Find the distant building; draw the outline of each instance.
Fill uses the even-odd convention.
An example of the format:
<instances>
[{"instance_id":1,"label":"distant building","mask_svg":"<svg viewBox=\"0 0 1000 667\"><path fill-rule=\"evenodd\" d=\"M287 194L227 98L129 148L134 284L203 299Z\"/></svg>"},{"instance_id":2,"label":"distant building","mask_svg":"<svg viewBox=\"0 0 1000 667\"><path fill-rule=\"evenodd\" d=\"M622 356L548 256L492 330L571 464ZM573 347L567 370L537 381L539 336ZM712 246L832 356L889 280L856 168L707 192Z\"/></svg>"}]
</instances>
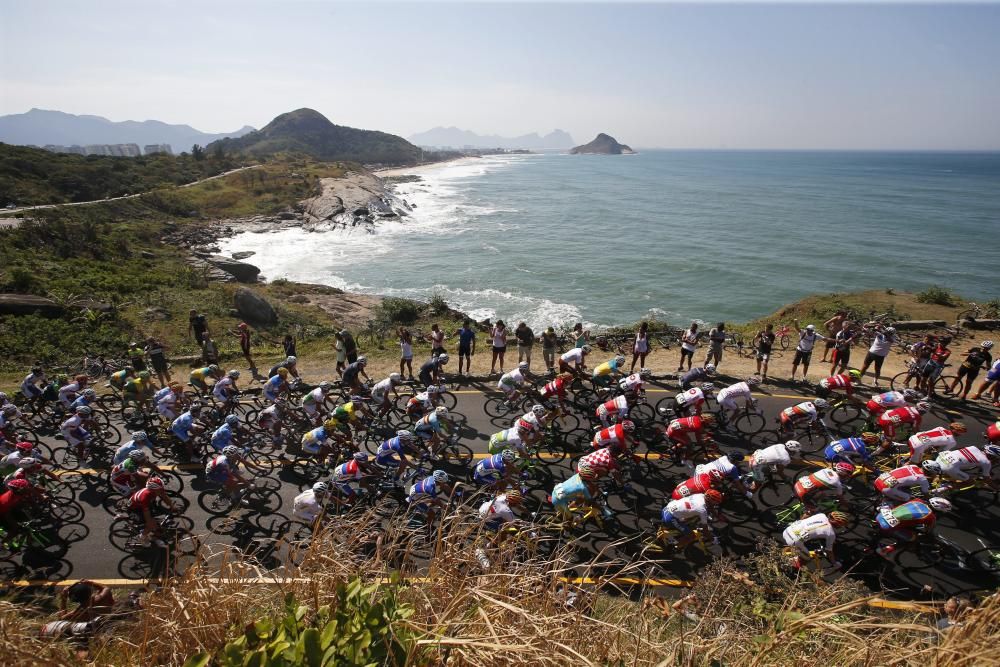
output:
<instances>
[{"instance_id":1,"label":"distant building","mask_svg":"<svg viewBox=\"0 0 1000 667\"><path fill-rule=\"evenodd\" d=\"M143 147L143 154L146 155L161 153L172 155L172 150L170 144L150 144Z\"/></svg>"},{"instance_id":2,"label":"distant building","mask_svg":"<svg viewBox=\"0 0 1000 667\"><path fill-rule=\"evenodd\" d=\"M127 157L137 157L142 155L142 151L138 145L133 143L125 144L98 144L82 146L75 145L71 146L51 145L47 145L42 148L51 152L64 153L70 153L84 155L118 156Z\"/></svg>"}]
</instances>

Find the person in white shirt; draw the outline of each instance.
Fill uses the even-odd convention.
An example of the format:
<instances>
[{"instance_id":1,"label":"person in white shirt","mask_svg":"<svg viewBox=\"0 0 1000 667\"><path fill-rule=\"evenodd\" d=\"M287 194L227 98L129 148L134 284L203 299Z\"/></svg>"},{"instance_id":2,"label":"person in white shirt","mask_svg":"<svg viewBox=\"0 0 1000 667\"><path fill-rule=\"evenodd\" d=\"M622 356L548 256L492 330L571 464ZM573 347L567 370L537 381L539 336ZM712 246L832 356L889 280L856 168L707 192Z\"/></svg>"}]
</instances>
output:
<instances>
[{"instance_id":1,"label":"person in white shirt","mask_svg":"<svg viewBox=\"0 0 1000 667\"><path fill-rule=\"evenodd\" d=\"M301 493L294 498L292 518L311 526L325 513L326 501L329 489L327 483L317 482L310 488Z\"/></svg>"},{"instance_id":2,"label":"person in white shirt","mask_svg":"<svg viewBox=\"0 0 1000 667\"><path fill-rule=\"evenodd\" d=\"M751 485L751 491L755 491L767 481L771 467L775 469L774 473L778 478L782 477L784 468L793 460L801 458L801 444L794 440L790 440L785 443L780 443L754 451L749 460L749 465L753 481Z\"/></svg>"},{"instance_id":3,"label":"person in white shirt","mask_svg":"<svg viewBox=\"0 0 1000 667\"><path fill-rule=\"evenodd\" d=\"M794 381L798 366L801 364L803 368L802 380L806 381L807 374L812 352L816 342L819 340L827 340L827 338L817 333L814 325L810 324L804 328L800 328L798 320L793 320L793 324L799 333L799 339L792 365L791 380Z\"/></svg>"},{"instance_id":4,"label":"person in white shirt","mask_svg":"<svg viewBox=\"0 0 1000 667\"><path fill-rule=\"evenodd\" d=\"M891 350L892 345L896 343L896 330L892 327L887 327L883 329L881 325L875 325L875 336L862 365L861 371L862 377L866 373L870 365L874 362L875 376L873 387L878 388L881 370L885 360Z\"/></svg>"},{"instance_id":5,"label":"person in white shirt","mask_svg":"<svg viewBox=\"0 0 1000 667\"><path fill-rule=\"evenodd\" d=\"M803 556L808 557L809 553L808 542L822 541L826 555L833 567L840 567L840 563L836 559L833 553L833 547L836 541L836 528L846 526L849 522L849 518L845 513L836 511L830 513L829 517L822 512L794 522L784 531L782 536L787 546L795 549L799 554L793 560L793 565L797 568L801 566Z\"/></svg>"}]
</instances>

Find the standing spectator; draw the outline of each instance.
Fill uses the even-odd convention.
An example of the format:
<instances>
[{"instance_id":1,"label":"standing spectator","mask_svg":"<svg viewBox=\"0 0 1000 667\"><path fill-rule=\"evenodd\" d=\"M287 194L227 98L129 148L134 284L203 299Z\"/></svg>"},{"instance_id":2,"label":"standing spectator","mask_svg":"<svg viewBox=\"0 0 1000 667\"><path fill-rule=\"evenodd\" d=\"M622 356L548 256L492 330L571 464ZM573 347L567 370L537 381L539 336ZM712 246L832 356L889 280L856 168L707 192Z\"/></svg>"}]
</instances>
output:
<instances>
[{"instance_id":1,"label":"standing spectator","mask_svg":"<svg viewBox=\"0 0 1000 667\"><path fill-rule=\"evenodd\" d=\"M444 333L436 323L432 325L429 336L431 344L431 356L435 357L446 353L443 343L445 338Z\"/></svg>"},{"instance_id":2,"label":"standing spectator","mask_svg":"<svg viewBox=\"0 0 1000 667\"><path fill-rule=\"evenodd\" d=\"M128 344L127 356L132 367L137 373L146 370L145 357L145 352L144 348L139 346L137 342L133 341Z\"/></svg>"},{"instance_id":3,"label":"standing spectator","mask_svg":"<svg viewBox=\"0 0 1000 667\"><path fill-rule=\"evenodd\" d=\"M858 332L853 330L851 322L845 320L842 323L840 331L837 332L834 338L834 350L831 361L830 375L832 376L836 373L836 369L839 367L841 373L845 372L850 359L851 352L851 348Z\"/></svg>"},{"instance_id":4,"label":"standing spectator","mask_svg":"<svg viewBox=\"0 0 1000 667\"><path fill-rule=\"evenodd\" d=\"M286 357L293 357L297 356L296 349L296 343L294 337L290 334L286 334L283 339L282 345Z\"/></svg>"},{"instance_id":5,"label":"standing spectator","mask_svg":"<svg viewBox=\"0 0 1000 667\"><path fill-rule=\"evenodd\" d=\"M574 346L576 348L580 348L589 343L590 337L590 330L584 331L581 323L577 322L573 328L573 333L575 337Z\"/></svg>"},{"instance_id":6,"label":"standing spectator","mask_svg":"<svg viewBox=\"0 0 1000 667\"><path fill-rule=\"evenodd\" d=\"M831 318L824 323L824 328L827 333L826 343L823 356L821 362L828 362L828 355L835 346L835 336L841 331L847 315L846 311L841 310L836 312Z\"/></svg>"},{"instance_id":7,"label":"standing spectator","mask_svg":"<svg viewBox=\"0 0 1000 667\"><path fill-rule=\"evenodd\" d=\"M208 365L218 364L219 358L218 349L215 342L211 337L206 335L203 339L202 352L203 361Z\"/></svg>"},{"instance_id":8,"label":"standing spectator","mask_svg":"<svg viewBox=\"0 0 1000 667\"><path fill-rule=\"evenodd\" d=\"M151 364L158 377L161 386L167 386L171 380L171 376L169 372L169 365L165 357L165 352L164 345L153 337L149 337L146 342L145 351L149 356Z\"/></svg>"},{"instance_id":9,"label":"standing spectator","mask_svg":"<svg viewBox=\"0 0 1000 667\"><path fill-rule=\"evenodd\" d=\"M492 357L491 370L490 375L496 374L496 365L499 358L500 373L503 373L504 356L506 349L506 345L507 333L505 324L502 320L498 320L491 331L493 356Z\"/></svg>"},{"instance_id":10,"label":"standing spectator","mask_svg":"<svg viewBox=\"0 0 1000 667\"><path fill-rule=\"evenodd\" d=\"M630 368L630 372L634 371L636 363L638 362L641 370L645 365L646 358L649 352L648 331L648 323L642 322L636 334L633 346L633 354Z\"/></svg>"},{"instance_id":11,"label":"standing spectator","mask_svg":"<svg viewBox=\"0 0 1000 667\"><path fill-rule=\"evenodd\" d=\"M475 355L476 341L476 335L471 320L465 319L461 328L457 330L456 334L459 339L458 353L459 359L459 369L458 373L461 377L463 366L463 359L465 364L466 373L471 376L471 356Z\"/></svg>"},{"instance_id":12,"label":"standing spectator","mask_svg":"<svg viewBox=\"0 0 1000 667\"><path fill-rule=\"evenodd\" d=\"M546 330L542 336L542 345L543 359L550 376L554 376L556 372L555 367L555 363L558 346L558 337L554 328L550 326Z\"/></svg>"},{"instance_id":13,"label":"standing spectator","mask_svg":"<svg viewBox=\"0 0 1000 667\"><path fill-rule=\"evenodd\" d=\"M773 330L775 325L768 323L763 331L760 331L755 338L756 346L756 374L761 376L763 381L767 379L768 364L772 352L772 348L776 337Z\"/></svg>"},{"instance_id":14,"label":"standing spectator","mask_svg":"<svg viewBox=\"0 0 1000 667\"><path fill-rule=\"evenodd\" d=\"M945 365L952 352L949 348L952 338L948 336L939 339L937 344L931 353L928 362L924 367L922 381L922 391L929 397L935 394L934 388L936 381L941 374Z\"/></svg>"},{"instance_id":15,"label":"standing spectator","mask_svg":"<svg viewBox=\"0 0 1000 667\"><path fill-rule=\"evenodd\" d=\"M189 325L188 334L193 334L195 340L199 347L203 346L205 336L208 334L207 318L202 314L198 314L196 310L192 309L189 314Z\"/></svg>"},{"instance_id":16,"label":"standing spectator","mask_svg":"<svg viewBox=\"0 0 1000 667\"><path fill-rule=\"evenodd\" d=\"M406 327L400 327L398 332L399 338L399 343L401 348L400 369L400 374L404 374L404 367L408 372L408 379L412 381L414 378L412 372L412 359L413 355L412 344L412 336Z\"/></svg>"},{"instance_id":17,"label":"standing spectator","mask_svg":"<svg viewBox=\"0 0 1000 667\"><path fill-rule=\"evenodd\" d=\"M989 391L992 385L993 403L993 407L1000 407L1000 359L994 361L984 381L980 384L972 398L974 400L981 398L983 394Z\"/></svg>"},{"instance_id":18,"label":"standing spectator","mask_svg":"<svg viewBox=\"0 0 1000 667\"><path fill-rule=\"evenodd\" d=\"M719 322L716 327L710 330L709 335L709 350L703 365L707 366L714 362L715 367L720 365L723 352L723 347L726 335L724 322Z\"/></svg>"},{"instance_id":19,"label":"standing spectator","mask_svg":"<svg viewBox=\"0 0 1000 667\"><path fill-rule=\"evenodd\" d=\"M338 330L335 334L336 369L337 374L342 375L346 365L346 354L344 342L342 334Z\"/></svg>"},{"instance_id":20,"label":"standing spectator","mask_svg":"<svg viewBox=\"0 0 1000 667\"><path fill-rule=\"evenodd\" d=\"M965 377L965 383L961 401L965 401L982 367L991 365L993 360L990 350L993 346L993 341L985 340L978 346L969 349L965 360L958 369L956 378L950 387L946 390L946 394L953 395L956 391L957 386Z\"/></svg>"},{"instance_id":21,"label":"standing spectator","mask_svg":"<svg viewBox=\"0 0 1000 667\"><path fill-rule=\"evenodd\" d=\"M893 327L884 328L880 325L876 324L874 338L866 356L861 370L862 376L866 373L870 365L874 362L875 376L873 387L878 388L881 370L885 360L891 350L892 345L896 343L895 330Z\"/></svg>"},{"instance_id":22,"label":"standing spectator","mask_svg":"<svg viewBox=\"0 0 1000 667\"><path fill-rule=\"evenodd\" d=\"M793 324L799 334L799 339L793 360L791 376L791 380L794 381L797 368L801 364L803 368L802 380L806 381L807 374L812 352L815 344L817 340L828 340L825 336L820 335L816 333L814 325L810 324L804 328L800 328L797 318Z\"/></svg>"},{"instance_id":23,"label":"standing spectator","mask_svg":"<svg viewBox=\"0 0 1000 667\"><path fill-rule=\"evenodd\" d=\"M256 366L251 353L251 332L247 322L240 322L235 330L229 331L230 335L238 338L241 352L248 364L248 369L255 373Z\"/></svg>"},{"instance_id":24,"label":"standing spectator","mask_svg":"<svg viewBox=\"0 0 1000 667\"><path fill-rule=\"evenodd\" d=\"M698 331L698 323L692 322L690 328L682 334L681 339L680 361L677 371L679 372L683 371L684 362L687 358L688 370L690 370L694 353L701 335Z\"/></svg>"},{"instance_id":25,"label":"standing spectator","mask_svg":"<svg viewBox=\"0 0 1000 667\"><path fill-rule=\"evenodd\" d=\"M517 340L518 358L519 363L523 361L530 365L533 345L535 341L534 331L523 322L520 322L515 330L515 335Z\"/></svg>"},{"instance_id":26,"label":"standing spectator","mask_svg":"<svg viewBox=\"0 0 1000 667\"><path fill-rule=\"evenodd\" d=\"M346 359L349 364L355 362L358 357L358 352L357 345L352 335L345 329L340 331L344 343Z\"/></svg>"}]
</instances>

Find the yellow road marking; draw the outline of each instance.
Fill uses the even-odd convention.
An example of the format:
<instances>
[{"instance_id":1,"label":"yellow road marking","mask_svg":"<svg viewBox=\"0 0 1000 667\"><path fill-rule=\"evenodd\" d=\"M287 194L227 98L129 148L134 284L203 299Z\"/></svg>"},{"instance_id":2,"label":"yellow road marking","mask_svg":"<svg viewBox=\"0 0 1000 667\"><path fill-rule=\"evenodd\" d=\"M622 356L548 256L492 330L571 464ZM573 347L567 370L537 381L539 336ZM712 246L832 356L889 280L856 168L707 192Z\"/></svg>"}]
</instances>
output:
<instances>
[{"instance_id":1,"label":"yellow road marking","mask_svg":"<svg viewBox=\"0 0 1000 667\"><path fill-rule=\"evenodd\" d=\"M457 390L448 392L457 395L471 395L475 394L482 395L501 395L501 392L493 390ZM780 398L801 400L808 395L802 394L796 395L764 393L762 391L759 396L765 398ZM667 394L674 394L679 392L676 390L652 388L646 390L646 393Z\"/></svg>"}]
</instances>

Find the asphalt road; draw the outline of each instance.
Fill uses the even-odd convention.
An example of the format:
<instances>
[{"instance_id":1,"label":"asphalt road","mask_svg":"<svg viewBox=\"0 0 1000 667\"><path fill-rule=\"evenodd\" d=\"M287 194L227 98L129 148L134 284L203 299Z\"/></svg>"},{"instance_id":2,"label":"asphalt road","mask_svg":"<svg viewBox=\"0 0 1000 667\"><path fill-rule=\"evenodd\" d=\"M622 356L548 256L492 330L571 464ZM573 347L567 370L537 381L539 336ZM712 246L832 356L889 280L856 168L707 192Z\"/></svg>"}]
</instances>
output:
<instances>
[{"instance_id":1,"label":"asphalt road","mask_svg":"<svg viewBox=\"0 0 1000 667\"><path fill-rule=\"evenodd\" d=\"M64 542L45 549L34 549L0 563L0 579L16 582L73 580L88 578L119 584L128 579L141 580L149 571L148 562L113 545L108 536L113 517L102 505L106 492L105 473L97 469L65 473L62 478L76 496L58 533ZM614 536L595 530L574 542L579 563L586 563L600 553L600 567L579 570L584 576L607 576L622 573L680 583L693 577L698 563L678 558L636 572L627 565L639 548L637 540L620 542L621 538L651 527L672 488L689 474L661 459L652 469L641 465L633 482L638 497L610 497L609 504L618 514L619 529ZM310 482L297 475L294 467L281 468L274 476L281 502L268 517L246 509L235 510L226 517L214 517L199 507L198 494L208 488L201 475L200 466L175 466L185 483L183 495L190 504L185 513L211 553L220 553L229 544L254 553L266 565L279 568L282 554L274 550L276 529L290 518L292 498ZM936 595L994 587L998 581L968 568L928 568L904 554L899 561L875 568L870 562L847 575L861 580L874 591L905 598L919 597L920 588L932 584ZM939 531L968 549L1000 545L1000 507L981 506L982 496L971 496L956 503L959 511L939 518ZM490 434L508 426L509 419L490 419L482 409L492 383L466 383L455 390L459 401L455 411L466 418L461 440L483 459ZM753 552L760 538L780 539L780 530L762 520L769 507L754 499L759 516L750 516L745 503L721 529L725 553L742 554ZM770 425L778 411L803 399L798 387L770 388L772 392L757 392ZM963 444L979 444L992 414L982 406L966 406L961 417L970 431L960 439ZM723 449L747 449L759 444L720 434L717 438ZM677 391L675 384L656 384L649 392L650 404ZM938 406L929 416L929 427L953 420L958 415ZM556 482L570 475L570 458L547 466ZM840 539L856 542L869 534L866 517L861 517L858 527ZM539 506L551 484L533 491L532 502ZM781 502L792 496L790 485L780 487ZM64 444L50 438L44 438L54 449ZM786 474L793 475L799 470L791 466ZM864 486L859 478L851 483Z\"/></svg>"}]
</instances>

